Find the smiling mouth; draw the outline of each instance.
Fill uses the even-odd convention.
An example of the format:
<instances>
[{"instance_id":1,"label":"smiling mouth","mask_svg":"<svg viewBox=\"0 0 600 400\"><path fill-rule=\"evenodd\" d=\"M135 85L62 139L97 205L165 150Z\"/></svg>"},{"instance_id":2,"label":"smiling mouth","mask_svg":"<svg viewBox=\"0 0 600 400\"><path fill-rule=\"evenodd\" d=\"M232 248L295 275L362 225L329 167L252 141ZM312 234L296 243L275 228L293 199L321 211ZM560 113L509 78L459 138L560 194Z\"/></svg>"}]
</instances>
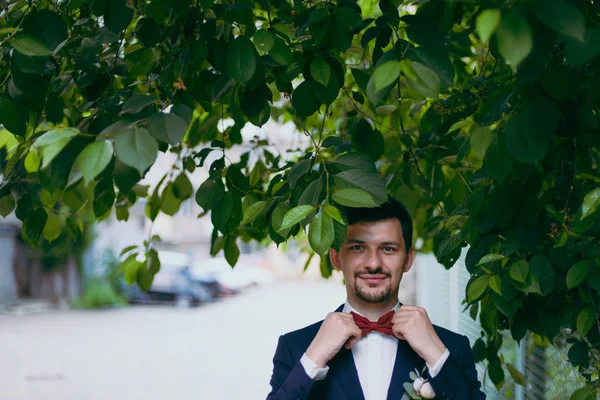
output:
<instances>
[{"instance_id":1,"label":"smiling mouth","mask_svg":"<svg viewBox=\"0 0 600 400\"><path fill-rule=\"evenodd\" d=\"M383 275L363 275L358 277L367 283L367 284L372 285L376 285L384 281L387 277Z\"/></svg>"}]
</instances>

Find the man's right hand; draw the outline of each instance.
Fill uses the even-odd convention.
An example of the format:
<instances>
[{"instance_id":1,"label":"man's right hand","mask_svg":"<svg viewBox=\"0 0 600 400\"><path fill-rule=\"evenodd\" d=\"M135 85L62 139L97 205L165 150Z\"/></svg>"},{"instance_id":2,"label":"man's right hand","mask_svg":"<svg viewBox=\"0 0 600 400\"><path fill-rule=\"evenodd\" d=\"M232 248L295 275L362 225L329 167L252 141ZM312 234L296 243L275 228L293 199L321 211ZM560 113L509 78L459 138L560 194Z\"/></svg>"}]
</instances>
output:
<instances>
[{"instance_id":1,"label":"man's right hand","mask_svg":"<svg viewBox=\"0 0 600 400\"><path fill-rule=\"evenodd\" d=\"M348 350L360 339L362 335L361 331L355 323L353 318L350 314L341 312L328 313L317 334L308 348L305 354L320 368L325 367L326 363L334 357L344 345Z\"/></svg>"}]
</instances>

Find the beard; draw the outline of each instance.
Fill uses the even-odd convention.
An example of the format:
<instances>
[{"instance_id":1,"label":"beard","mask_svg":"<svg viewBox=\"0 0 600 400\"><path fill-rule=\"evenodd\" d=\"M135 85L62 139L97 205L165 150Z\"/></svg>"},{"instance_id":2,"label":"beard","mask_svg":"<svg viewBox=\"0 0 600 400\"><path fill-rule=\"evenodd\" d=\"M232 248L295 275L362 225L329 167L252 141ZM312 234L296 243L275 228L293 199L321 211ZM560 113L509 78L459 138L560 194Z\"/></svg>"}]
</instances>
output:
<instances>
[{"instance_id":1,"label":"beard","mask_svg":"<svg viewBox=\"0 0 600 400\"><path fill-rule=\"evenodd\" d=\"M380 285L376 287L369 286L367 283L359 284L360 280L358 276L364 273L356 273L354 281L354 291L358 299L366 303L372 304L383 303L389 300L392 295L392 287L389 274L385 274L381 271L376 271L375 274L382 274L386 275L386 280Z\"/></svg>"}]
</instances>

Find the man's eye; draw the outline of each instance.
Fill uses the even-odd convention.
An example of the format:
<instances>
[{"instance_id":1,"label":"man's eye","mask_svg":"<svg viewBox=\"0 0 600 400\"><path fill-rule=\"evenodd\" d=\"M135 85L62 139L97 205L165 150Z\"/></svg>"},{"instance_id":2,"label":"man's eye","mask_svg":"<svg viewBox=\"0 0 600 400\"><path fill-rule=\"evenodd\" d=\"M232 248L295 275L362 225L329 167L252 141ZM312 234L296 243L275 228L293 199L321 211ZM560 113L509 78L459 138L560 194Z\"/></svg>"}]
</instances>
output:
<instances>
[{"instance_id":1,"label":"man's eye","mask_svg":"<svg viewBox=\"0 0 600 400\"><path fill-rule=\"evenodd\" d=\"M393 247L385 247L384 250L386 252L394 252L397 250Z\"/></svg>"},{"instance_id":2,"label":"man's eye","mask_svg":"<svg viewBox=\"0 0 600 400\"><path fill-rule=\"evenodd\" d=\"M362 246L360 245L354 245L349 248L352 250L358 250L362 249Z\"/></svg>"}]
</instances>

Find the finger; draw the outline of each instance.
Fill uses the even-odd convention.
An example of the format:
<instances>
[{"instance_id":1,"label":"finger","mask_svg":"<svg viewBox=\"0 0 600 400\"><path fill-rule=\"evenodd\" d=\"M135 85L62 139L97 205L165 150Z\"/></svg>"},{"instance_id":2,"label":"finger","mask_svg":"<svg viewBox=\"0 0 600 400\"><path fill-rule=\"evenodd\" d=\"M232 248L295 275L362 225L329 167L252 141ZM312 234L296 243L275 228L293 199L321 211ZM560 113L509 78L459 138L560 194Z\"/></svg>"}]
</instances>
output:
<instances>
[{"instance_id":1,"label":"finger","mask_svg":"<svg viewBox=\"0 0 600 400\"><path fill-rule=\"evenodd\" d=\"M401 310L413 310L415 311L424 310L424 308L416 306L407 305L403 305L398 309Z\"/></svg>"},{"instance_id":2,"label":"finger","mask_svg":"<svg viewBox=\"0 0 600 400\"><path fill-rule=\"evenodd\" d=\"M347 341L344 348L349 349L359 341L359 339L354 337L353 337Z\"/></svg>"}]
</instances>

